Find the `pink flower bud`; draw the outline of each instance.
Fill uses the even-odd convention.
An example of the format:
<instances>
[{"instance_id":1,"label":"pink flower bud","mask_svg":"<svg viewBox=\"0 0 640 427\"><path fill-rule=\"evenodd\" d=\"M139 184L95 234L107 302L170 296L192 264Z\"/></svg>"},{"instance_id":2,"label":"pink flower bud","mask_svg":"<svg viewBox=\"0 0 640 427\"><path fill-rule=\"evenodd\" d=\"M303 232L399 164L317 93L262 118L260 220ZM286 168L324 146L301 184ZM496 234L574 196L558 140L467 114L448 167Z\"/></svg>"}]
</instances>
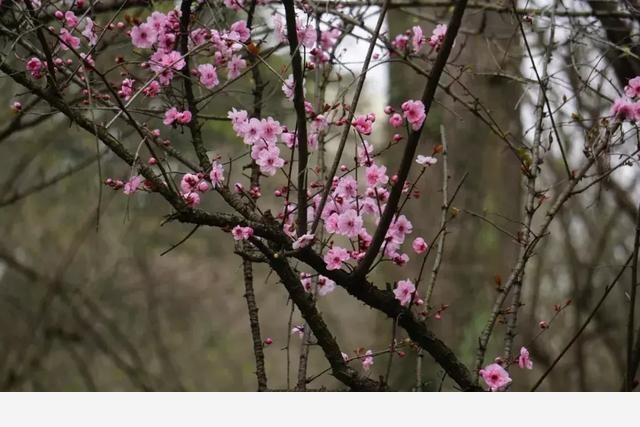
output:
<instances>
[{"instance_id":1,"label":"pink flower bud","mask_svg":"<svg viewBox=\"0 0 640 427\"><path fill-rule=\"evenodd\" d=\"M209 187L208 183L204 181L202 181L198 184L197 189L200 192L204 192L208 191Z\"/></svg>"},{"instance_id":2,"label":"pink flower bud","mask_svg":"<svg viewBox=\"0 0 640 427\"><path fill-rule=\"evenodd\" d=\"M64 13L61 11L59 10L55 12L54 15L56 19L61 20L64 18Z\"/></svg>"},{"instance_id":3,"label":"pink flower bud","mask_svg":"<svg viewBox=\"0 0 640 427\"><path fill-rule=\"evenodd\" d=\"M273 342L273 340L269 337L264 340L264 344L267 346L271 345Z\"/></svg>"},{"instance_id":4,"label":"pink flower bud","mask_svg":"<svg viewBox=\"0 0 640 427\"><path fill-rule=\"evenodd\" d=\"M392 138L394 142L398 142L402 140L404 138L399 134L394 134Z\"/></svg>"},{"instance_id":5,"label":"pink flower bud","mask_svg":"<svg viewBox=\"0 0 640 427\"><path fill-rule=\"evenodd\" d=\"M155 157L151 157L149 158L147 163L152 166L157 164L157 159Z\"/></svg>"}]
</instances>

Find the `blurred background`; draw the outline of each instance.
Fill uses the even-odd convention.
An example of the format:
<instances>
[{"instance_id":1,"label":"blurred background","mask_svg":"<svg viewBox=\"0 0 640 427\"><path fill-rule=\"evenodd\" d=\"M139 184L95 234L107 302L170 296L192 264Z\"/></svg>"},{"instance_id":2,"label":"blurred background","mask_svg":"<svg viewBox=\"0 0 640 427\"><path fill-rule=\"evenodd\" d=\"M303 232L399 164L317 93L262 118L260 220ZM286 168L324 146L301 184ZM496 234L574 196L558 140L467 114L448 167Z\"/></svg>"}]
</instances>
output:
<instances>
[{"instance_id":1,"label":"blurred background","mask_svg":"<svg viewBox=\"0 0 640 427\"><path fill-rule=\"evenodd\" d=\"M158 197L147 196L126 197L100 184L105 177L125 179L131 171L107 151L96 161L96 140L40 103L19 116L9 106L17 99L27 106L34 100L6 76L0 76L0 151L0 389L44 391L143 390L256 391L255 370L240 258L232 252L232 236L220 230L199 228L186 242L163 254L192 231L192 226L163 221L171 211ZM467 176L453 204L458 215L450 223L438 284L432 300L435 306L448 305L441 319L429 319L430 328L454 349L464 363L472 367L479 336L491 309L498 284L507 279L519 250L511 235L519 233L524 194L520 165L499 134L522 146L532 139L537 86L510 1L483 3L468 10L437 103L429 114L422 154L429 154L445 135L449 151L450 189ZM513 390L528 390L584 321L632 249L638 200L636 164L629 162L605 180L570 200L531 259L526 272L515 348L526 345L534 362L534 371L512 369ZM584 15L557 14L549 94L558 128L574 165L582 162L585 136L640 66L636 52L638 23L634 1L564 1L556 10L579 12ZM627 274L596 316L540 389L551 391L618 391L624 371L628 280ZM303 322L274 276L264 265L255 265L255 286L263 337L274 340L265 350L269 389L283 389L295 381L301 341L289 328ZM345 353L361 348L382 350L388 347L392 331L391 321L338 290L319 301L320 309ZM384 122L383 106L419 98L425 79L398 61L378 66L367 84L359 111L375 111ZM416 235L430 241L440 228L442 171L440 163L430 170L420 189L421 197L406 207ZM449 7L395 8L389 12L385 30L391 38L419 23L428 35L437 23L448 21ZM538 12L521 13L536 62L548 43L553 1L520 2L518 7ZM210 119L204 129L207 146L225 157L243 152L244 147L225 120ZM224 116L229 108L251 107L250 79L217 96L210 108L212 116ZM263 113L293 124L293 112L281 95L279 81L265 71L266 99ZM394 361L390 382L393 389L410 390L415 387L416 350L406 347L406 357ZM565 180L559 154L553 149L545 154L543 181L551 193ZM428 355L423 364L425 390L456 389ZM418 263L413 261L402 267L388 265L378 268L374 279L379 284L417 275ZM354 37L346 39L343 57L358 71L367 43ZM329 367L320 350L312 345L308 372L311 376ZM504 326L499 322L485 360L501 355ZM340 390L342 385L326 373L308 386L315 389ZM129 47L125 39L100 56L106 65ZM175 147L188 149L188 136L175 129L167 136ZM369 375L376 378L386 371L387 355L376 358ZM596 17L593 10L623 11L630 17ZM284 49L269 59L276 70L288 59ZM204 198L204 209L225 210L216 197ZM386 163L395 169L400 150L388 150ZM371 140L383 147L390 135L380 131ZM146 17L149 8L127 10L128 15ZM551 327L539 336L539 321L552 321ZM124 125L116 131L127 141L129 131ZM572 302L558 313L553 306ZM634 131L629 131L630 144L636 144ZM227 23L236 20L225 10ZM373 27L375 15L365 21Z\"/></svg>"}]
</instances>

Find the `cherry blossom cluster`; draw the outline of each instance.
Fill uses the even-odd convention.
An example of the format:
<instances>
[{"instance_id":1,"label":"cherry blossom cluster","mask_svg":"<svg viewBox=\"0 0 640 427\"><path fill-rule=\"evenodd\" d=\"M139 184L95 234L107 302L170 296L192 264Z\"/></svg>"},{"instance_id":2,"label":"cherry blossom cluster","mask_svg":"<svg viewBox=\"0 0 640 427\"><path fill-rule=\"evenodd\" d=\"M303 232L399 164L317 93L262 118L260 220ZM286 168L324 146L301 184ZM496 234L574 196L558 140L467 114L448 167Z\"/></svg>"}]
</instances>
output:
<instances>
[{"instance_id":1,"label":"cherry blossom cluster","mask_svg":"<svg viewBox=\"0 0 640 427\"><path fill-rule=\"evenodd\" d=\"M504 361L498 358L495 363L490 364L478 372L491 391L503 391L512 381L508 371L504 367ZM517 363L520 368L529 370L533 369L533 363L530 357L529 351L525 347L521 347L519 355L517 359Z\"/></svg>"},{"instance_id":2,"label":"cherry blossom cluster","mask_svg":"<svg viewBox=\"0 0 640 427\"><path fill-rule=\"evenodd\" d=\"M411 53L416 54L427 44L436 51L440 49L446 35L447 27L445 24L438 24L433 31L431 36L427 39L425 38L423 29L419 26L415 26L403 33L399 34L391 41L391 45L397 50L404 52L408 51Z\"/></svg>"}]
</instances>

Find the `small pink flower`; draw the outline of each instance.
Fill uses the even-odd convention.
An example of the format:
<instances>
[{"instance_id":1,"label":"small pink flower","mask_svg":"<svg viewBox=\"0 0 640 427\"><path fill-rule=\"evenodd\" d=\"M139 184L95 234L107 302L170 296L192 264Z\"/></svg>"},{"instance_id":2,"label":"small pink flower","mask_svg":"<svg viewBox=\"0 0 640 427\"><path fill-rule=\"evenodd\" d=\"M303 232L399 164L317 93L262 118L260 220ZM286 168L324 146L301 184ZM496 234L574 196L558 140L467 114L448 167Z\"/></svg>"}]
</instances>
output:
<instances>
[{"instance_id":1,"label":"small pink flower","mask_svg":"<svg viewBox=\"0 0 640 427\"><path fill-rule=\"evenodd\" d=\"M406 306L410 303L412 296L416 290L414 285L409 279L405 280L398 281L397 285L393 292L395 296L395 298L399 301L402 306Z\"/></svg>"},{"instance_id":2,"label":"small pink flower","mask_svg":"<svg viewBox=\"0 0 640 427\"><path fill-rule=\"evenodd\" d=\"M404 121L403 117L398 113L393 113L389 119L389 124L395 128L397 128L401 127Z\"/></svg>"},{"instance_id":3,"label":"small pink flower","mask_svg":"<svg viewBox=\"0 0 640 427\"><path fill-rule=\"evenodd\" d=\"M438 24L433 31L431 36L428 42L429 45L436 50L439 50L442 45L444 41L447 30L447 25L443 24Z\"/></svg>"},{"instance_id":4,"label":"small pink flower","mask_svg":"<svg viewBox=\"0 0 640 427\"><path fill-rule=\"evenodd\" d=\"M234 240L238 241L242 240L246 240L253 236L254 232L253 228L249 227L243 227L238 225L233 228L231 232L234 239Z\"/></svg>"},{"instance_id":5,"label":"small pink flower","mask_svg":"<svg viewBox=\"0 0 640 427\"><path fill-rule=\"evenodd\" d=\"M339 215L338 220L338 233L348 237L353 238L357 237L361 230L363 225L363 220L354 209L350 209L345 212Z\"/></svg>"},{"instance_id":6,"label":"small pink flower","mask_svg":"<svg viewBox=\"0 0 640 427\"><path fill-rule=\"evenodd\" d=\"M371 166L367 167L366 172L367 184L371 187L375 187L379 185L384 185L388 183L389 179L386 173L386 167L381 165L372 164Z\"/></svg>"},{"instance_id":7,"label":"small pink flower","mask_svg":"<svg viewBox=\"0 0 640 427\"><path fill-rule=\"evenodd\" d=\"M337 270L342 267L342 263L350 259L349 253L346 249L336 246L335 246L328 250L324 257L324 260L327 265L327 270Z\"/></svg>"},{"instance_id":8,"label":"small pink flower","mask_svg":"<svg viewBox=\"0 0 640 427\"><path fill-rule=\"evenodd\" d=\"M121 84L121 88L118 94L126 100L128 100L133 96L134 90L134 86L135 80L131 79L124 79Z\"/></svg>"},{"instance_id":9,"label":"small pink flower","mask_svg":"<svg viewBox=\"0 0 640 427\"><path fill-rule=\"evenodd\" d=\"M170 108L170 109L166 111L164 116L163 123L164 124L168 126L172 125L177 119L178 113L179 115L177 108L173 107Z\"/></svg>"},{"instance_id":10,"label":"small pink flower","mask_svg":"<svg viewBox=\"0 0 640 427\"><path fill-rule=\"evenodd\" d=\"M352 124L357 131L363 135L367 135L371 134L373 122L368 116L361 115L353 120Z\"/></svg>"},{"instance_id":11,"label":"small pink flower","mask_svg":"<svg viewBox=\"0 0 640 427\"><path fill-rule=\"evenodd\" d=\"M365 356L362 360L362 366L365 371L368 371L374 364L373 353L371 350L367 350L365 354Z\"/></svg>"},{"instance_id":12,"label":"small pink flower","mask_svg":"<svg viewBox=\"0 0 640 427\"><path fill-rule=\"evenodd\" d=\"M404 102L401 106L405 117L410 124L413 130L417 130L420 129L426 117L424 104L420 101L409 100Z\"/></svg>"},{"instance_id":13,"label":"small pink flower","mask_svg":"<svg viewBox=\"0 0 640 427\"><path fill-rule=\"evenodd\" d=\"M136 192L140 187L143 182L144 178L142 176L136 175L134 176L133 176L124 184L123 191L125 195L130 195Z\"/></svg>"},{"instance_id":14,"label":"small pink flower","mask_svg":"<svg viewBox=\"0 0 640 427\"><path fill-rule=\"evenodd\" d=\"M247 41L250 37L250 30L247 26L245 21L241 20L234 23L230 26L230 31L228 36L231 40L243 42Z\"/></svg>"},{"instance_id":15,"label":"small pink flower","mask_svg":"<svg viewBox=\"0 0 640 427\"><path fill-rule=\"evenodd\" d=\"M479 371L479 373L485 382L490 388L491 391L500 391L504 389L512 380L509 376L508 372L500 365L496 363L494 363L487 366L483 369Z\"/></svg>"},{"instance_id":16,"label":"small pink flower","mask_svg":"<svg viewBox=\"0 0 640 427\"><path fill-rule=\"evenodd\" d=\"M624 87L625 95L630 98L634 98L638 97L639 94L640 96L640 76L636 76L628 81L628 85Z\"/></svg>"},{"instance_id":17,"label":"small pink flower","mask_svg":"<svg viewBox=\"0 0 640 427\"><path fill-rule=\"evenodd\" d=\"M217 76L216 69L212 64L202 64L197 67L199 74L200 81L207 89L211 89L220 83Z\"/></svg>"},{"instance_id":18,"label":"small pink flower","mask_svg":"<svg viewBox=\"0 0 640 427\"><path fill-rule=\"evenodd\" d=\"M191 193L183 194L183 198L186 203L188 207L194 207L200 204L201 199L200 196L197 192L189 192Z\"/></svg>"},{"instance_id":19,"label":"small pink flower","mask_svg":"<svg viewBox=\"0 0 640 427\"><path fill-rule=\"evenodd\" d=\"M97 44L97 37L94 30L94 23L92 19L88 17L85 18L85 23L84 28L81 33L84 37L86 37L89 43L89 45L94 46Z\"/></svg>"},{"instance_id":20,"label":"small pink flower","mask_svg":"<svg viewBox=\"0 0 640 427\"><path fill-rule=\"evenodd\" d=\"M627 120L632 121L636 120L636 112L637 110L634 103L628 100L623 98L615 99L612 109L612 115L616 118L620 120Z\"/></svg>"},{"instance_id":21,"label":"small pink flower","mask_svg":"<svg viewBox=\"0 0 640 427\"><path fill-rule=\"evenodd\" d=\"M518 363L519 367L523 369L527 369L531 370L533 366L533 363L531 359L530 360L529 352L525 347L521 347L520 352L520 354L518 358Z\"/></svg>"},{"instance_id":22,"label":"small pink flower","mask_svg":"<svg viewBox=\"0 0 640 427\"><path fill-rule=\"evenodd\" d=\"M213 161L211 170L210 175L211 182L214 189L222 186L225 179L224 174L224 169L222 164L217 161Z\"/></svg>"},{"instance_id":23,"label":"small pink flower","mask_svg":"<svg viewBox=\"0 0 640 427\"><path fill-rule=\"evenodd\" d=\"M80 46L80 39L74 36L66 29L63 27L60 31L61 48L65 51L71 49L77 50Z\"/></svg>"},{"instance_id":24,"label":"small pink flower","mask_svg":"<svg viewBox=\"0 0 640 427\"><path fill-rule=\"evenodd\" d=\"M150 97L154 97L158 95L160 92L160 85L158 81L154 80L153 80L144 88L143 92L146 96Z\"/></svg>"},{"instance_id":25,"label":"small pink flower","mask_svg":"<svg viewBox=\"0 0 640 427\"><path fill-rule=\"evenodd\" d=\"M417 163L424 166L427 165L431 166L437 163L437 159L433 157L429 156L419 155L416 158L416 163Z\"/></svg>"},{"instance_id":26,"label":"small pink flower","mask_svg":"<svg viewBox=\"0 0 640 427\"><path fill-rule=\"evenodd\" d=\"M34 57L33 57L28 60L26 64L26 68L34 79L40 79L42 76L43 63L38 58Z\"/></svg>"},{"instance_id":27,"label":"small pink flower","mask_svg":"<svg viewBox=\"0 0 640 427\"><path fill-rule=\"evenodd\" d=\"M185 124L190 122L192 118L191 112L186 110L182 112L178 111L176 107L172 107L165 112L163 123L168 126L170 126L175 122L181 124Z\"/></svg>"},{"instance_id":28,"label":"small pink flower","mask_svg":"<svg viewBox=\"0 0 640 427\"><path fill-rule=\"evenodd\" d=\"M285 96L289 101L293 101L294 95L294 82L293 75L289 75L287 79L284 82L281 88Z\"/></svg>"},{"instance_id":29,"label":"small pink flower","mask_svg":"<svg viewBox=\"0 0 640 427\"><path fill-rule=\"evenodd\" d=\"M412 47L414 52L416 53L421 49L424 44L424 37L422 28L419 26L416 26L412 27Z\"/></svg>"},{"instance_id":30,"label":"small pink flower","mask_svg":"<svg viewBox=\"0 0 640 427\"><path fill-rule=\"evenodd\" d=\"M71 11L66 11L64 15L65 24L69 27L72 28L76 27L78 23L78 20L75 14Z\"/></svg>"},{"instance_id":31,"label":"small pink flower","mask_svg":"<svg viewBox=\"0 0 640 427\"><path fill-rule=\"evenodd\" d=\"M130 34L133 45L138 48L151 48L157 40L158 34L153 26L147 23L144 23L137 26L133 27Z\"/></svg>"},{"instance_id":32,"label":"small pink flower","mask_svg":"<svg viewBox=\"0 0 640 427\"><path fill-rule=\"evenodd\" d=\"M301 236L292 244L292 248L295 250L307 247L308 246L312 243L315 238L315 234L308 233Z\"/></svg>"},{"instance_id":33,"label":"small pink flower","mask_svg":"<svg viewBox=\"0 0 640 427\"><path fill-rule=\"evenodd\" d=\"M422 237L417 237L417 238L413 240L412 245L413 250L418 254L421 254L427 251L428 247L428 245L424 240Z\"/></svg>"},{"instance_id":34,"label":"small pink flower","mask_svg":"<svg viewBox=\"0 0 640 427\"><path fill-rule=\"evenodd\" d=\"M246 61L238 55L233 55L227 66L228 74L228 79L234 79L240 76L241 72L246 68Z\"/></svg>"},{"instance_id":35,"label":"small pink flower","mask_svg":"<svg viewBox=\"0 0 640 427\"><path fill-rule=\"evenodd\" d=\"M336 284L334 281L320 274L317 281L317 290L319 296L325 296L335 290Z\"/></svg>"},{"instance_id":36,"label":"small pink flower","mask_svg":"<svg viewBox=\"0 0 640 427\"><path fill-rule=\"evenodd\" d=\"M409 37L404 34L400 34L396 36L392 42L392 46L399 50L403 51L407 48L409 41Z\"/></svg>"},{"instance_id":37,"label":"small pink flower","mask_svg":"<svg viewBox=\"0 0 640 427\"><path fill-rule=\"evenodd\" d=\"M176 121L181 124L185 124L189 123L192 119L192 115L190 111L186 110L177 114Z\"/></svg>"}]
</instances>

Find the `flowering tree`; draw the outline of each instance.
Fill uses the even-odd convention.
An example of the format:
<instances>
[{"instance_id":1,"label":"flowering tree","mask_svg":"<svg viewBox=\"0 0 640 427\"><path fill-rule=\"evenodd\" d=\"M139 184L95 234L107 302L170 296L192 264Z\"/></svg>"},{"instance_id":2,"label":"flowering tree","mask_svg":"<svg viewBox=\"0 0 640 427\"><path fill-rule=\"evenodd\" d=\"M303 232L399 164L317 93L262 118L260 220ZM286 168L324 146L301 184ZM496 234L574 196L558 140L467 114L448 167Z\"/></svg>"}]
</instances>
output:
<instances>
[{"instance_id":1,"label":"flowering tree","mask_svg":"<svg viewBox=\"0 0 640 427\"><path fill-rule=\"evenodd\" d=\"M533 369L527 342L518 339L518 317L528 265L568 202L609 181L616 170L635 165L638 149L630 139L634 124L639 118L640 68L631 32L639 23L634 7L592 1L591 7L565 8L556 1L546 10L453 1L449 4L384 2L269 1L247 0L156 2L125 0L95 2L87 0L5 0L0 3L1 72L21 88L27 101L11 105L20 119L39 108L52 110L97 140L99 158L109 151L122 161L121 175L100 179L121 197L162 199L169 210L164 222L216 228L229 235L229 250L242 257L245 291L259 391L269 389L263 351L274 341L262 335L253 280L255 264L264 264L274 273L305 322L289 328L303 341L295 390L302 390L328 371L350 390L373 391L391 389L387 376L395 356L399 364L407 351L418 352L416 390L422 390L422 354L428 354L461 391L504 390L511 386L510 369ZM433 302L448 229L461 211L452 205L466 177L450 188L445 132L438 143L427 142L423 134L438 96L455 100L483 121L500 139L521 171L522 215L507 232L518 251L507 280L498 279L494 304L481 314L486 318L472 365L462 362L470 357L456 353L430 327L449 306ZM522 117L533 133L513 136L494 120L491 111L461 82L466 67L456 59L465 48L464 16L477 10L495 12L515 20L515 36L525 51L521 75L501 77L521 80L535 101ZM317 306L339 286L358 302L391 318L393 336L388 348L345 351ZM377 114L360 106L366 78L373 68L398 61L422 79L423 87L412 97ZM600 20L605 31L596 41L609 47L606 67L591 65L587 78L580 63L568 78L580 79L580 92L558 96L565 82L552 62L553 56L575 48L576 36L566 28L575 20L586 31L593 19ZM631 390L640 358L634 320L638 242L637 234L621 271L606 288L594 314L629 266L634 265L629 293L627 355L623 387ZM419 202L423 180L442 176L440 225L433 236L418 236L412 229L422 218L410 217L408 207ZM437 7L446 10L430 32L418 24L397 35L383 29L390 8ZM215 141L217 133L205 125L220 120L245 147L233 157ZM251 85L251 106L239 103L228 112L217 101L233 94L234 85ZM345 64L342 48L354 40L367 43L356 68ZM330 367L318 375L307 374L307 359L315 344ZM505 324L501 354L486 354L498 324ZM382 356L388 357L387 375L376 379L369 375L371 366ZM286 107L280 118L264 114L265 104L280 98ZM396 264L394 283L379 283L378 269ZM578 142L568 142L567 125L586 127ZM177 131L186 134L190 147L176 147L171 138ZM575 339L548 367L534 388L541 383ZM206 209L208 198L224 202L224 209ZM532 40L532 27L543 26L542 41ZM267 94L266 78L278 80L277 90ZM592 107L580 109L586 94L597 99ZM554 320L570 303L562 301L555 310ZM541 321L538 336L550 327L551 321ZM401 158L395 165L387 160L392 154ZM284 52L285 64L278 64L277 55ZM589 325L590 315L576 337ZM418 275L407 272L413 263Z\"/></svg>"}]
</instances>

